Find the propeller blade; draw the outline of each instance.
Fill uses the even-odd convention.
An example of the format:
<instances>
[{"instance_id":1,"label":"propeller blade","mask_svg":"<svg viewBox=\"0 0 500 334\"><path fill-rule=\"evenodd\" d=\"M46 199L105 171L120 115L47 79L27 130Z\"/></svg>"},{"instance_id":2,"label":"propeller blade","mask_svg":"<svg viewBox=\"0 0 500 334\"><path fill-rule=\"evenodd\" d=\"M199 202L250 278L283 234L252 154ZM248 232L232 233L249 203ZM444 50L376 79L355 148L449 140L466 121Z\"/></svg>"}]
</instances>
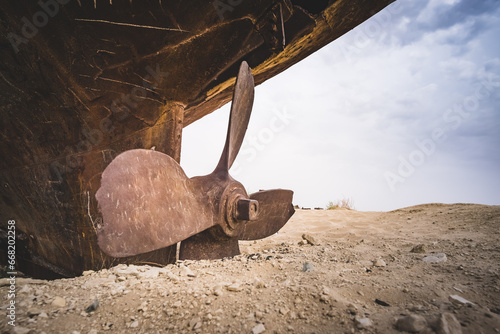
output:
<instances>
[{"instance_id":1,"label":"propeller blade","mask_svg":"<svg viewBox=\"0 0 500 334\"><path fill-rule=\"evenodd\" d=\"M241 240L255 240L267 237L275 233L281 229L295 212L292 202L293 194L293 190L275 189L274 190L260 191L250 195L250 199L257 200L259 204L258 215L257 220L247 222L242 226L238 238Z\"/></svg>"},{"instance_id":2,"label":"propeller blade","mask_svg":"<svg viewBox=\"0 0 500 334\"><path fill-rule=\"evenodd\" d=\"M101 186L97 192L96 196L103 218L102 227L97 230L98 242L101 249L107 254L114 257L124 257L144 253L175 244L214 225L214 215L211 207L204 198L196 183L190 180L176 161L166 154L150 150L138 149L124 152L115 158L102 173Z\"/></svg>"},{"instance_id":3,"label":"propeller blade","mask_svg":"<svg viewBox=\"0 0 500 334\"><path fill-rule=\"evenodd\" d=\"M250 69L247 63L244 60L240 66L234 90L227 135L224 150L216 169L228 171L232 165L241 147L249 121L252 109L254 98L254 79Z\"/></svg>"}]
</instances>

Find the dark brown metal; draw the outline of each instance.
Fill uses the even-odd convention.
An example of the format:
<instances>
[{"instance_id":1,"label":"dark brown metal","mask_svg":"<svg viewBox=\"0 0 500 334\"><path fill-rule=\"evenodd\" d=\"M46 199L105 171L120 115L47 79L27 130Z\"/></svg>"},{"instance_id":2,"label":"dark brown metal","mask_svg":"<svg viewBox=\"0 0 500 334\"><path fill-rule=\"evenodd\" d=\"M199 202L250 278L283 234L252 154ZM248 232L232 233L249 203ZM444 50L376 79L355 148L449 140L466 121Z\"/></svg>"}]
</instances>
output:
<instances>
[{"instance_id":1,"label":"dark brown metal","mask_svg":"<svg viewBox=\"0 0 500 334\"><path fill-rule=\"evenodd\" d=\"M237 201L236 219L241 220L252 221L257 219L258 215L258 201L249 199L246 199L242 198Z\"/></svg>"},{"instance_id":2,"label":"dark brown metal","mask_svg":"<svg viewBox=\"0 0 500 334\"><path fill-rule=\"evenodd\" d=\"M185 174L177 162L167 155L156 151L139 149L127 151L117 156L105 170L102 176L101 186L96 195L103 218L103 226L97 229L99 247L107 254L116 257L124 257L147 252L174 244L206 229L214 225L213 220L213 214L211 206L199 192L198 185L190 180Z\"/></svg>"},{"instance_id":3,"label":"dark brown metal","mask_svg":"<svg viewBox=\"0 0 500 334\"><path fill-rule=\"evenodd\" d=\"M240 67L233 94L233 101L231 107L230 117L228 129L225 146L218 165L216 168L228 171L231 167L239 151L243 141L249 121L252 109L254 97L254 80L250 69L247 63L243 61Z\"/></svg>"},{"instance_id":4,"label":"dark brown metal","mask_svg":"<svg viewBox=\"0 0 500 334\"><path fill-rule=\"evenodd\" d=\"M250 195L250 199L259 201L259 216L256 220L248 222L241 227L239 238L241 240L255 240L264 238L278 232L286 223L294 213L295 211L292 204L293 192L292 190L277 189L273 190L261 191Z\"/></svg>"}]
</instances>

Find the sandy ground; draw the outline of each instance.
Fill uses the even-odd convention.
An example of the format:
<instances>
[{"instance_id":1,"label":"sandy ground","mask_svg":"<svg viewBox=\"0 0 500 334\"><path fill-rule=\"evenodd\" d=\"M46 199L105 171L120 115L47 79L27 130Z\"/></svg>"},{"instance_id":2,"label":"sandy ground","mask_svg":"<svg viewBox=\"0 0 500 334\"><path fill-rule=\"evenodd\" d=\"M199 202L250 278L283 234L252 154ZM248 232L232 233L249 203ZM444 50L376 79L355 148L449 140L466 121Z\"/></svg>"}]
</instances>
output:
<instances>
[{"instance_id":1,"label":"sandy ground","mask_svg":"<svg viewBox=\"0 0 500 334\"><path fill-rule=\"evenodd\" d=\"M104 332L127 333L288 333L400 333L406 331L429 333L500 333L500 206L427 204L388 212L360 212L342 209L330 211L316 210L298 210L287 225L275 236L259 241L241 243L242 256L216 261L182 262L164 267L123 265L98 272L87 272L81 277L51 281L17 279L16 327L9 326L7 317L2 315L0 326L1 333L99 333ZM0 292L3 299L2 314L7 314L8 281L2 278ZM311 235L313 244L303 241L302 234Z\"/></svg>"}]
</instances>

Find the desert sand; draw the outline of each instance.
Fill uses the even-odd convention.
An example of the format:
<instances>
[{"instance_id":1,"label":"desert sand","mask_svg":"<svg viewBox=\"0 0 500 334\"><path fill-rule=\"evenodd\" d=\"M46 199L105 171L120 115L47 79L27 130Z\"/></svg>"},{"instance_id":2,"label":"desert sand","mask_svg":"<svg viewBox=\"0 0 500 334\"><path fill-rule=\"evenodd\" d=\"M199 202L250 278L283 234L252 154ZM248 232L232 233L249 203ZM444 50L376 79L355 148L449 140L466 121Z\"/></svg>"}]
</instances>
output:
<instances>
[{"instance_id":1,"label":"desert sand","mask_svg":"<svg viewBox=\"0 0 500 334\"><path fill-rule=\"evenodd\" d=\"M144 265L122 265L96 272L90 271L79 277L50 281L17 278L16 327L9 326L7 317L2 315L0 326L1 333L165 333L401 333L407 331L426 333L500 333L500 207L468 204L428 204L386 212L360 212L352 210L298 210L287 225L276 235L256 242L240 242L241 254L235 258L213 261L186 261L166 266ZM0 295L3 299L2 314L7 314L8 280L1 279Z\"/></svg>"}]
</instances>

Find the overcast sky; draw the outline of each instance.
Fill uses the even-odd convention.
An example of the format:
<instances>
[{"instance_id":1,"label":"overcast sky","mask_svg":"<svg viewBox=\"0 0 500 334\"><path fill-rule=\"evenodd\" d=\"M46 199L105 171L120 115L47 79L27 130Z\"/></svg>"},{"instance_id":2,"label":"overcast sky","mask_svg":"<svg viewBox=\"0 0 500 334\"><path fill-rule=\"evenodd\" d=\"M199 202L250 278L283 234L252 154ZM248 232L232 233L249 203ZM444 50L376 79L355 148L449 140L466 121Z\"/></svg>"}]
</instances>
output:
<instances>
[{"instance_id":1,"label":"overcast sky","mask_svg":"<svg viewBox=\"0 0 500 334\"><path fill-rule=\"evenodd\" d=\"M249 193L264 189L283 188L294 190L294 204L306 207L324 207L328 202L350 197L358 211L383 211L430 202L500 204L500 1L431 0L427 1L399 0L369 20L286 71L256 87L254 107L244 144L230 174L244 185ZM227 105L184 129L181 164L189 177L211 173L218 161L224 144L229 114L229 103Z\"/></svg>"}]
</instances>

